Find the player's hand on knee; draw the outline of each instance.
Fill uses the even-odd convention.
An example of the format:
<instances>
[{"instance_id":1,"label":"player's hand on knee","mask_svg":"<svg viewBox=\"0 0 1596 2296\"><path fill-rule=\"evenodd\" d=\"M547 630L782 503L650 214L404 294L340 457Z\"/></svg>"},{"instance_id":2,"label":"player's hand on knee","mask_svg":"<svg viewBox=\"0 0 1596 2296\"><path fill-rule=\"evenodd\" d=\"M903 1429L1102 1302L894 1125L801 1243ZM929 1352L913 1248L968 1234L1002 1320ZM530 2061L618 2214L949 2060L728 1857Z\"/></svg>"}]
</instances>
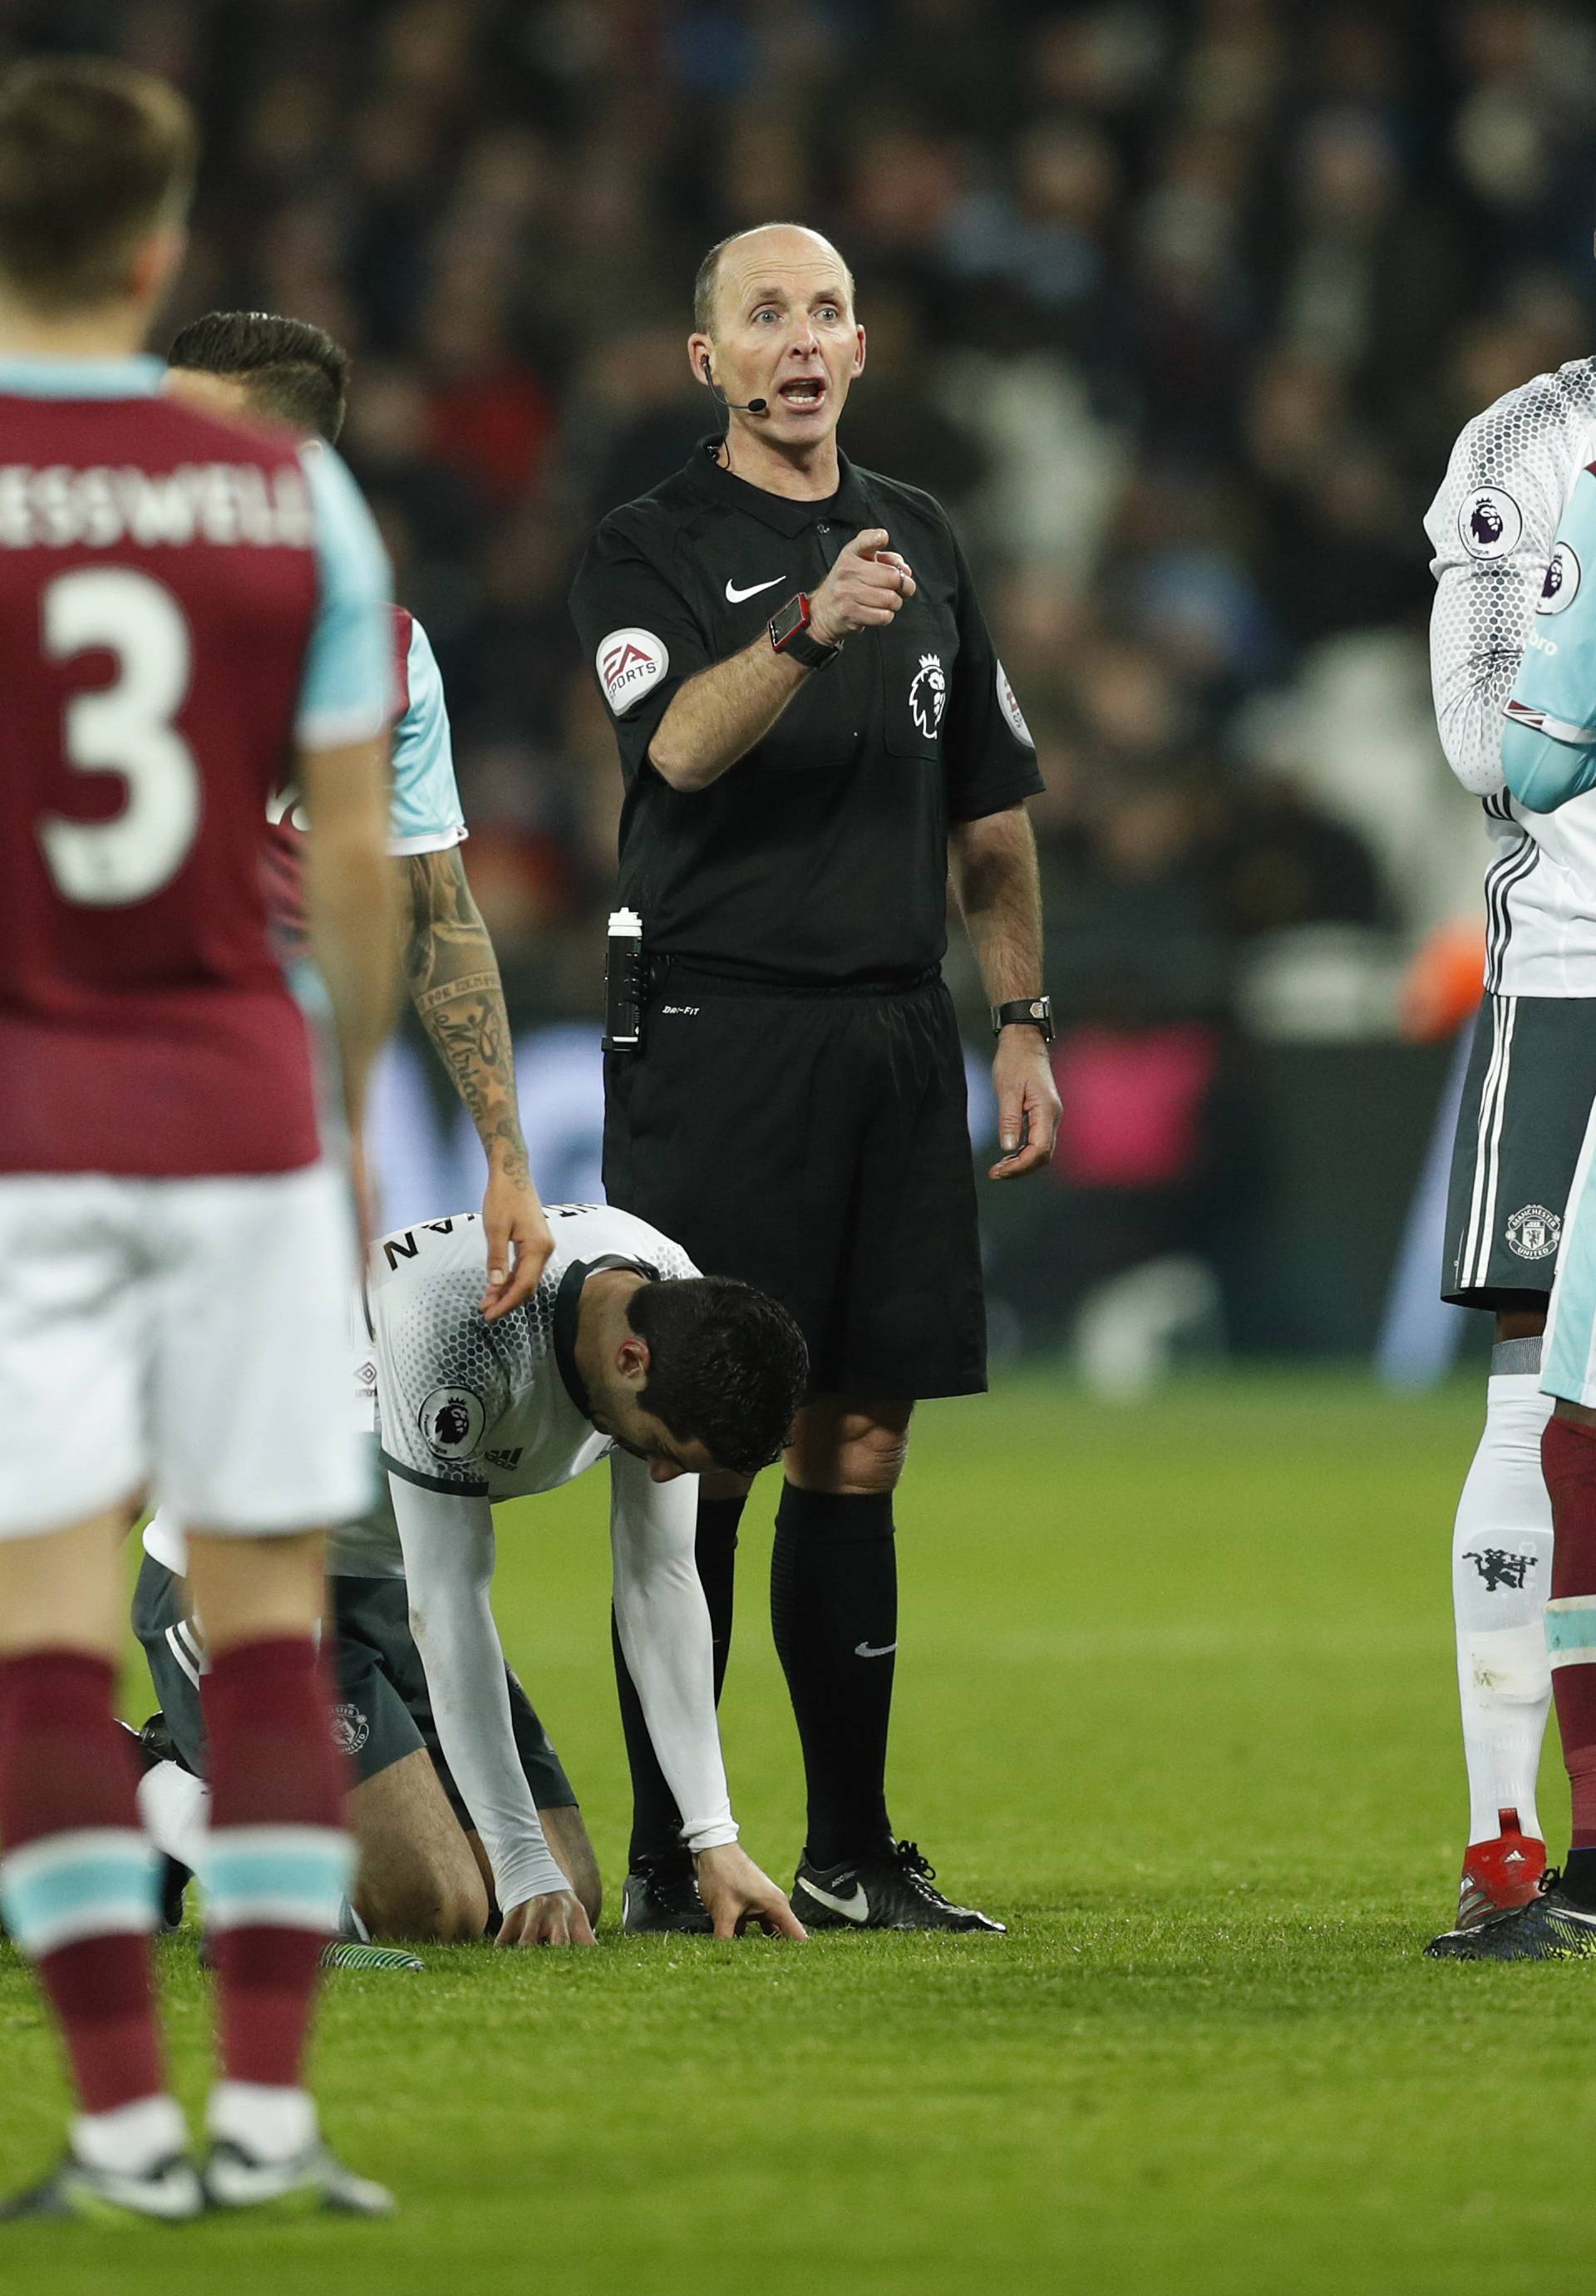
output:
<instances>
[{"instance_id":1,"label":"player's hand on knee","mask_svg":"<svg viewBox=\"0 0 1596 2296\"><path fill-rule=\"evenodd\" d=\"M805 1940L807 1933L792 1911L785 1893L763 1873L736 1843L714 1848L699 1853L696 1862L699 1893L712 1920L716 1938L739 1936L755 1923L767 1934Z\"/></svg>"},{"instance_id":2,"label":"player's hand on knee","mask_svg":"<svg viewBox=\"0 0 1596 2296\"><path fill-rule=\"evenodd\" d=\"M822 644L835 644L866 627L888 626L916 588L911 569L900 554L887 548L889 537L886 529L864 529L847 544L811 599L810 633Z\"/></svg>"},{"instance_id":3,"label":"player's hand on knee","mask_svg":"<svg viewBox=\"0 0 1596 2296\"><path fill-rule=\"evenodd\" d=\"M509 1909L504 1915L496 1943L502 1947L543 1947L593 1946L596 1941L585 1909L574 1892L567 1890L542 1894Z\"/></svg>"}]
</instances>

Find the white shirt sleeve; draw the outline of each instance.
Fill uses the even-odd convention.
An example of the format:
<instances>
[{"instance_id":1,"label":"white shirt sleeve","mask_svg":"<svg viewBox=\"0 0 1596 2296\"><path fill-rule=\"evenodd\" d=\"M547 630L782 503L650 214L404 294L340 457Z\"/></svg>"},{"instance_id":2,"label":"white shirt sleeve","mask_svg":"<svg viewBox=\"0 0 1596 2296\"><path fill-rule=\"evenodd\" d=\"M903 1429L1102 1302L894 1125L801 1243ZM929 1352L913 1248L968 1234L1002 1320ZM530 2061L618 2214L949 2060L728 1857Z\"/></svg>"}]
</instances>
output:
<instances>
[{"instance_id":1,"label":"white shirt sleeve","mask_svg":"<svg viewBox=\"0 0 1596 2296\"><path fill-rule=\"evenodd\" d=\"M1437 588L1430 625L1432 681L1438 730L1448 764L1465 789L1481 797L1502 791L1502 739L1504 705L1511 693L1546 576L1567 488L1576 475L1577 442L1554 377L1543 376L1503 398L1466 426L1454 447L1445 480L1426 518Z\"/></svg>"},{"instance_id":2,"label":"white shirt sleeve","mask_svg":"<svg viewBox=\"0 0 1596 2296\"><path fill-rule=\"evenodd\" d=\"M504 1911L538 1895L565 1891L571 1886L549 1849L515 1743L503 1650L490 1603L495 1548L491 1505L485 1496L424 1488L390 1472L389 1481L403 1553L413 1631L425 1672L440 1746L489 1859L499 1906Z\"/></svg>"},{"instance_id":3,"label":"white shirt sleeve","mask_svg":"<svg viewBox=\"0 0 1596 2296\"><path fill-rule=\"evenodd\" d=\"M685 1475L660 1484L652 1481L647 1463L619 1450L611 1452L611 1537L616 1626L659 1763L683 1816L681 1839L694 1852L736 1841L739 1832L732 1815L715 1710L711 1626L694 1560L699 1479Z\"/></svg>"}]
</instances>

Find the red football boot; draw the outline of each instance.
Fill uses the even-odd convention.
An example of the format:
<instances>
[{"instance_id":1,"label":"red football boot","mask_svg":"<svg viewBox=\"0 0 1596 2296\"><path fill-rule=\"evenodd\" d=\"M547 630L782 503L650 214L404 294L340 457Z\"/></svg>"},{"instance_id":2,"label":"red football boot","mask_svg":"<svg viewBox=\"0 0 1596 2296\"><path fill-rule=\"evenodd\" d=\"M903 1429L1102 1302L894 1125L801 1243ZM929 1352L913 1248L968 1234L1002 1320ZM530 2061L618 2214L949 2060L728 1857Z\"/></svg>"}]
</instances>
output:
<instances>
[{"instance_id":1,"label":"red football boot","mask_svg":"<svg viewBox=\"0 0 1596 2296\"><path fill-rule=\"evenodd\" d=\"M1456 1931L1469 1930L1495 1913L1514 1909L1535 1899L1547 1862L1544 1842L1522 1833L1517 1811L1506 1808L1499 1813L1501 1831L1497 1838L1468 1846L1461 1881Z\"/></svg>"}]
</instances>

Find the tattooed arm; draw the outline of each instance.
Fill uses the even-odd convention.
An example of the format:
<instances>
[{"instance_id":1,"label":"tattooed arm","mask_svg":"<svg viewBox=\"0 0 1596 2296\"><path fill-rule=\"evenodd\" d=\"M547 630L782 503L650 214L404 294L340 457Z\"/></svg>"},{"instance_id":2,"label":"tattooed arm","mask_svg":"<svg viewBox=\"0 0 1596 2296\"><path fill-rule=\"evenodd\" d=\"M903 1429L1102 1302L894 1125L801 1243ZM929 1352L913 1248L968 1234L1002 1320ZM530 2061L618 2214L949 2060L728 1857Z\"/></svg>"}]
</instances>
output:
<instances>
[{"instance_id":1,"label":"tattooed arm","mask_svg":"<svg viewBox=\"0 0 1596 2296\"><path fill-rule=\"evenodd\" d=\"M487 1320L495 1320L530 1297L552 1249L552 1239L531 1176L520 1121L512 1039L494 947L471 892L458 848L404 857L398 865L405 879L403 965L416 1013L471 1117L487 1158L489 1177L482 1210L488 1254L487 1285L482 1305Z\"/></svg>"}]
</instances>

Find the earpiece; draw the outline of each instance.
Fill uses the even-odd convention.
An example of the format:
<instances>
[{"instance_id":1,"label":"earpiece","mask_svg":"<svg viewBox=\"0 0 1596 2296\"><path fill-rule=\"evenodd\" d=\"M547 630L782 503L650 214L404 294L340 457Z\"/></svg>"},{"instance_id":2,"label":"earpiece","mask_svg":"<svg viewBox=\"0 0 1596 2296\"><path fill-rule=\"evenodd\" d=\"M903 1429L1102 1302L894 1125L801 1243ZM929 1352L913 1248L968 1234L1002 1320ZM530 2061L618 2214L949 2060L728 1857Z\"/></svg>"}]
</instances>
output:
<instances>
[{"instance_id":1,"label":"earpiece","mask_svg":"<svg viewBox=\"0 0 1596 2296\"><path fill-rule=\"evenodd\" d=\"M768 403L763 397L746 403L731 402L721 389L713 380L708 354L700 356L700 367L705 384L720 406L730 411L743 411L761 414L766 412Z\"/></svg>"}]
</instances>

